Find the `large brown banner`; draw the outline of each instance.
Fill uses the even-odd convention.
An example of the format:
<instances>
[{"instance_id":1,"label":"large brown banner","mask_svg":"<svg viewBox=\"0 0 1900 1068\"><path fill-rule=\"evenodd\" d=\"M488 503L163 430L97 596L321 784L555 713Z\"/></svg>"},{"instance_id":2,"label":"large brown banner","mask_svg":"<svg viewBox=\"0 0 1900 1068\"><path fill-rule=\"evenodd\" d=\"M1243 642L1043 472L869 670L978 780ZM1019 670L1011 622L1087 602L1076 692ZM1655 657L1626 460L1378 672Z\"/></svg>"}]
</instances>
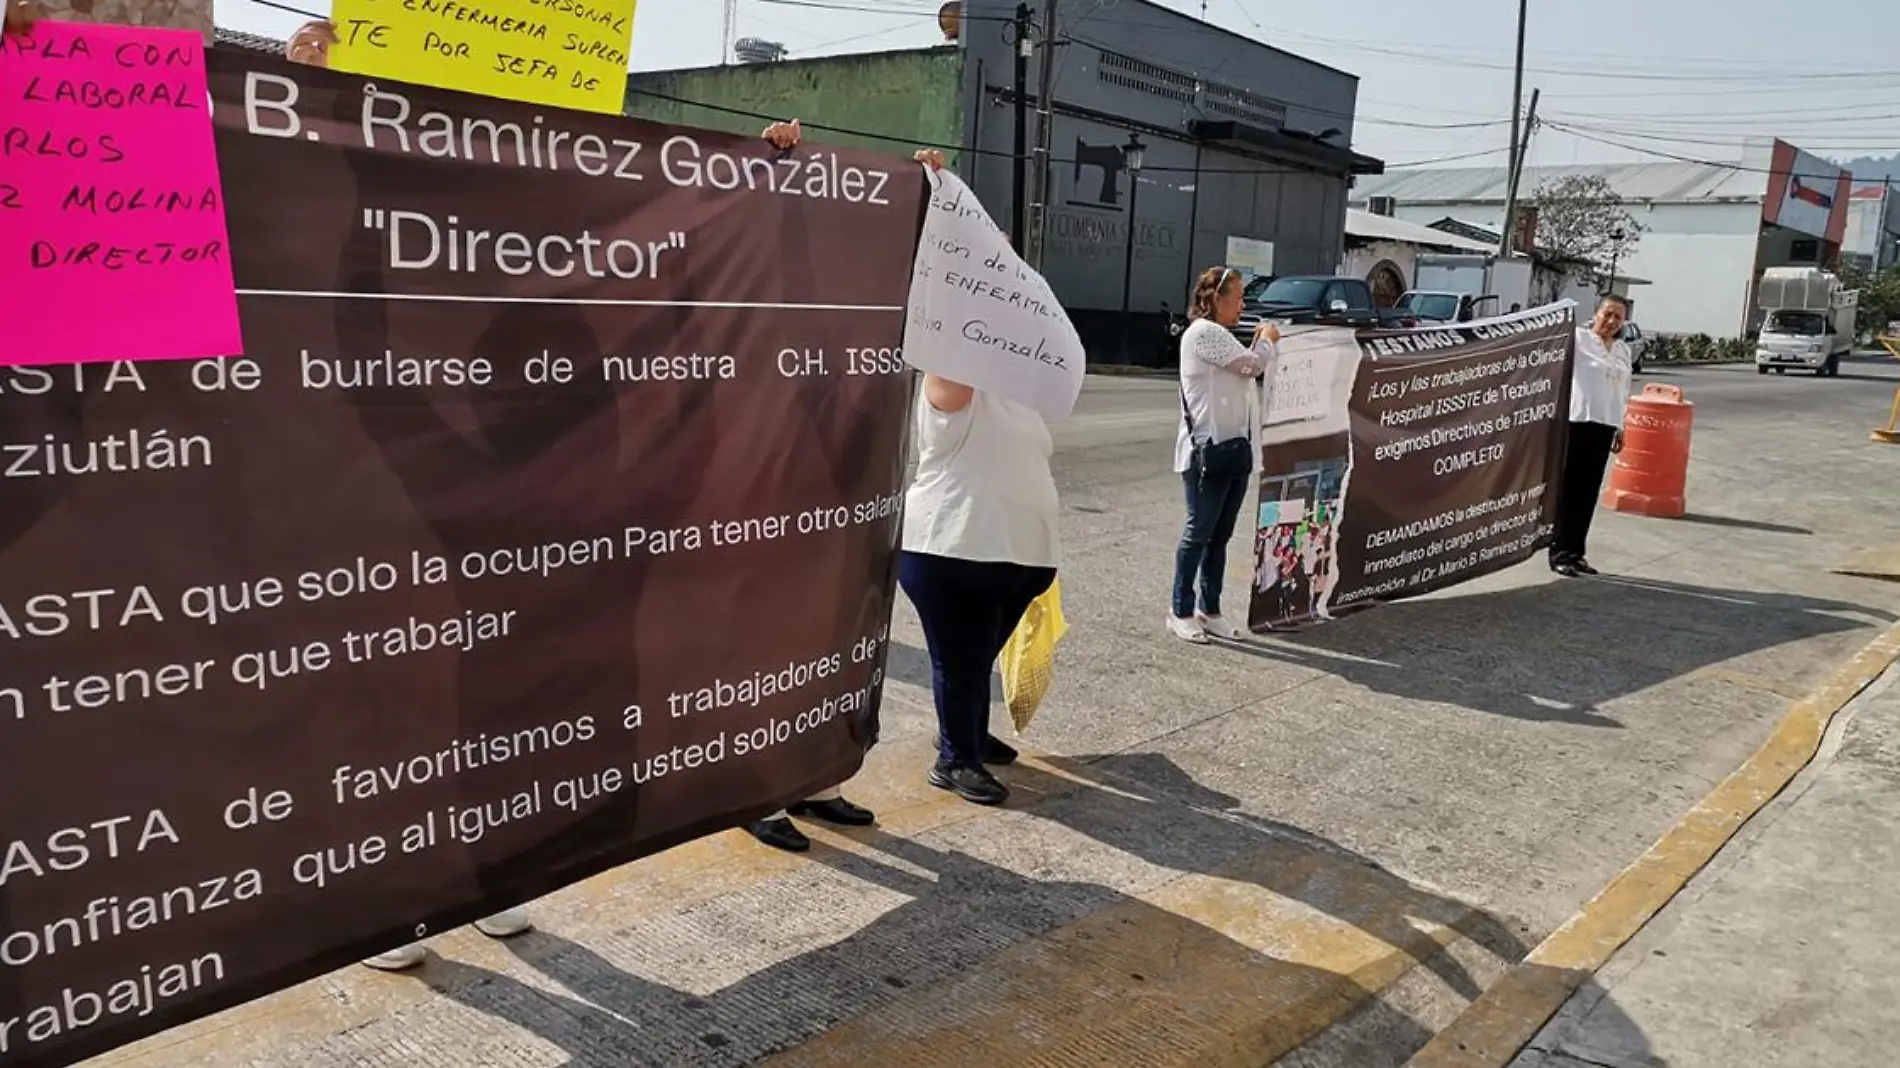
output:
<instances>
[{"instance_id":1,"label":"large brown banner","mask_svg":"<svg viewBox=\"0 0 1900 1068\"><path fill-rule=\"evenodd\" d=\"M1513 316L1437 330L1386 332L1290 327L1267 390L1250 625L1254 630L1313 622L1370 605L1436 590L1520 563L1547 544L1556 512L1568 418L1575 307L1567 303Z\"/></svg>"},{"instance_id":2,"label":"large brown banner","mask_svg":"<svg viewBox=\"0 0 1900 1068\"><path fill-rule=\"evenodd\" d=\"M362 79L229 53L212 54L212 92L246 344L242 358L0 371L0 944L0 1066L61 1065L761 814L852 774L876 733L911 387L897 348L924 187L915 165L867 153L808 148L781 157L761 142Z\"/></svg>"}]
</instances>

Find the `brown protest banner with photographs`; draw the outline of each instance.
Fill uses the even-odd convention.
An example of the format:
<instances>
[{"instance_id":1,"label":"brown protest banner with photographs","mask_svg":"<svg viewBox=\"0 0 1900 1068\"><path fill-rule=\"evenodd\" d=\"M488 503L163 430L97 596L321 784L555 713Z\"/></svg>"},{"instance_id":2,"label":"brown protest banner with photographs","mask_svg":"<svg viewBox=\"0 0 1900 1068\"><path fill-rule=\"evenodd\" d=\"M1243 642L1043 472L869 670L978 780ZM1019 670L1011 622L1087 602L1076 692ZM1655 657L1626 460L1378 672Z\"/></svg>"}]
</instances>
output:
<instances>
[{"instance_id":1,"label":"brown protest banner with photographs","mask_svg":"<svg viewBox=\"0 0 1900 1068\"><path fill-rule=\"evenodd\" d=\"M361 79L214 51L210 77L245 342L241 358L0 371L0 1023L0 1066L62 1065L765 813L854 773L877 732L911 382L897 349L924 188L918 168L892 157L808 147L781 157L762 142Z\"/></svg>"},{"instance_id":2,"label":"brown protest banner with photographs","mask_svg":"<svg viewBox=\"0 0 1900 1068\"><path fill-rule=\"evenodd\" d=\"M1262 429L1260 506L1255 539L1255 577L1248 621L1254 630L1313 622L1361 608L1450 586L1520 563L1547 544L1555 517L1566 436L1575 307L1564 303L1515 316L1451 328L1400 333L1290 327L1270 378Z\"/></svg>"}]
</instances>

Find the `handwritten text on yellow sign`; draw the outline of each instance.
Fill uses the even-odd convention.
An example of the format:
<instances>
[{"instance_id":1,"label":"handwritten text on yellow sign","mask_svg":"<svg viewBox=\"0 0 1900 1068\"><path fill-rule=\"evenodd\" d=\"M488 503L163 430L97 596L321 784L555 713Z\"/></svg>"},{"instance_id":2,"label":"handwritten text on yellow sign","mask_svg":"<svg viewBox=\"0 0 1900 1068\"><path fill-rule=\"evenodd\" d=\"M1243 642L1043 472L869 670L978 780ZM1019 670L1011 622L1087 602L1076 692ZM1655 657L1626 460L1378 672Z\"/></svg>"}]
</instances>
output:
<instances>
[{"instance_id":1,"label":"handwritten text on yellow sign","mask_svg":"<svg viewBox=\"0 0 1900 1068\"><path fill-rule=\"evenodd\" d=\"M344 71L553 106L607 113L622 111L636 0L335 0L333 19L339 41L332 49L330 66Z\"/></svg>"}]
</instances>

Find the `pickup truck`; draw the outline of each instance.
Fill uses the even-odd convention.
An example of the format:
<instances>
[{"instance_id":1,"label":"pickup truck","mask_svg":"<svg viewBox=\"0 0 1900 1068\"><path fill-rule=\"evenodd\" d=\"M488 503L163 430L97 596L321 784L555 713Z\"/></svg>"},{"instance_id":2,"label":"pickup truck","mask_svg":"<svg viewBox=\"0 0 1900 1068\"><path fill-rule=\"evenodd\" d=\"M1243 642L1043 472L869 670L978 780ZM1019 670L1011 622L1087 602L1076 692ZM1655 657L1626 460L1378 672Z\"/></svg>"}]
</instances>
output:
<instances>
[{"instance_id":1,"label":"pickup truck","mask_svg":"<svg viewBox=\"0 0 1900 1068\"><path fill-rule=\"evenodd\" d=\"M1416 325L1416 318L1400 309L1380 309L1374 303L1369 285L1365 280L1352 277L1318 276L1286 276L1275 278L1258 278L1248 284L1243 292L1244 309L1232 332L1245 343L1250 343L1259 322L1267 319L1299 325L1314 324L1368 328L1402 328Z\"/></svg>"},{"instance_id":2,"label":"pickup truck","mask_svg":"<svg viewBox=\"0 0 1900 1068\"><path fill-rule=\"evenodd\" d=\"M1397 309L1415 315L1419 320L1436 323L1469 322L1495 312L1499 298L1494 295L1476 296L1459 292L1411 290L1403 294L1396 305Z\"/></svg>"}]
</instances>

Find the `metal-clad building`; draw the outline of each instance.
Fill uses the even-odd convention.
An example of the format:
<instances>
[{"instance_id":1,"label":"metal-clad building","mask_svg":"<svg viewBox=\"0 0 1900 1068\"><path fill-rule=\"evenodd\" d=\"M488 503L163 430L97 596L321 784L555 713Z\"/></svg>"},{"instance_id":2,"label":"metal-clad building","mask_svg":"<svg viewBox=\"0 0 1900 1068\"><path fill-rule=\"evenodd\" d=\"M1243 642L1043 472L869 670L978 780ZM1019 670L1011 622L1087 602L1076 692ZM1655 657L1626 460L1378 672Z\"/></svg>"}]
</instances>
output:
<instances>
[{"instance_id":1,"label":"metal-clad building","mask_svg":"<svg viewBox=\"0 0 1900 1068\"><path fill-rule=\"evenodd\" d=\"M1122 360L1124 283L1134 318L1128 357L1143 362L1162 357L1165 313L1183 311L1194 272L1229 259L1230 239L1251 239L1255 259L1270 247L1272 274L1333 273L1343 259L1345 213L1353 175L1379 173L1382 164L1351 151L1358 78L1142 0L1123 0L1111 6L1074 2L1058 6L1051 191L1044 272L1080 329L1095 361ZM1017 174L1011 160L1015 121L1013 0L964 0L963 9L965 143L979 151L965 154L959 167L993 215L1007 227ZM1127 171L1123 149L1135 133L1145 147L1138 191ZM1033 56L1028 65L1026 104L1032 141L1040 66ZM1044 0L1032 0L1033 20L1043 19ZM1131 232L1134 264L1127 270Z\"/></svg>"}]
</instances>

